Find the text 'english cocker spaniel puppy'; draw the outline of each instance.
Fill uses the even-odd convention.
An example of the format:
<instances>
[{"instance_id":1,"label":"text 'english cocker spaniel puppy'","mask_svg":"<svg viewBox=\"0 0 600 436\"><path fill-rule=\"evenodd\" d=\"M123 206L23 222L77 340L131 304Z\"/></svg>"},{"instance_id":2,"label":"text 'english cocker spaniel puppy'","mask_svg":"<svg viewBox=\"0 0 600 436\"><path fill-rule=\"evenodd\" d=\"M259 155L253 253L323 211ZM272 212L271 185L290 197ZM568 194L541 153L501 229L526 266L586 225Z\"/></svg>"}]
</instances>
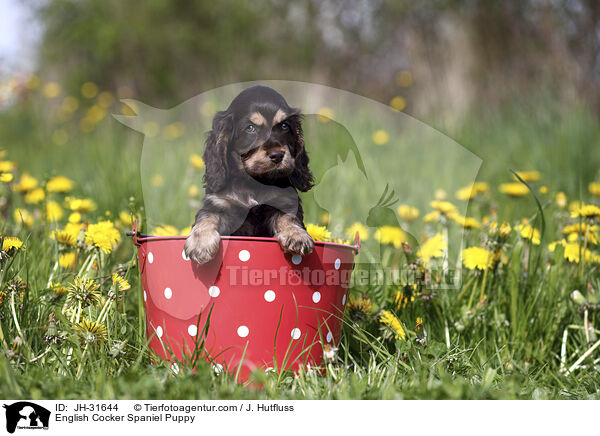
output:
<instances>
[{"instance_id":1,"label":"text 'english cocker spaniel puppy'","mask_svg":"<svg viewBox=\"0 0 600 436\"><path fill-rule=\"evenodd\" d=\"M244 90L234 99L226 110L217 112L213 120L212 130L208 134L204 156L206 166L204 181L206 194L201 208L197 213L195 223L185 243L185 254L200 265L206 263L214 257L219 247L222 235L276 237L285 254L306 255L312 252L315 244L303 225L303 212L297 191L307 192L313 186L313 177L308 167L309 159L306 152L303 138L300 111L289 106L284 98L273 89L265 86L253 86Z\"/></svg>"}]
</instances>

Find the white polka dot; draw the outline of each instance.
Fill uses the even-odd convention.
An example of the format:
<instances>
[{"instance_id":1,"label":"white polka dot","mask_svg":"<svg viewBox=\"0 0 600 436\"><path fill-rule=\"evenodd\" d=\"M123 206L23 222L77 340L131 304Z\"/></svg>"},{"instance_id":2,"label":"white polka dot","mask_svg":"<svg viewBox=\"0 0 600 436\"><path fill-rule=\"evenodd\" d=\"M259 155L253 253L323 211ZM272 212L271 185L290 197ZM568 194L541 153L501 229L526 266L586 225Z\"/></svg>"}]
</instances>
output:
<instances>
[{"instance_id":1,"label":"white polka dot","mask_svg":"<svg viewBox=\"0 0 600 436\"><path fill-rule=\"evenodd\" d=\"M250 252L247 250L241 250L238 256L241 261L244 262L248 261L250 258Z\"/></svg>"},{"instance_id":2,"label":"white polka dot","mask_svg":"<svg viewBox=\"0 0 600 436\"><path fill-rule=\"evenodd\" d=\"M208 291L210 296L214 298L218 297L220 293L220 291L219 287L215 286L211 286Z\"/></svg>"},{"instance_id":3,"label":"white polka dot","mask_svg":"<svg viewBox=\"0 0 600 436\"><path fill-rule=\"evenodd\" d=\"M145 303L147 300L147 294L145 290L143 292L143 297Z\"/></svg>"},{"instance_id":4,"label":"white polka dot","mask_svg":"<svg viewBox=\"0 0 600 436\"><path fill-rule=\"evenodd\" d=\"M188 326L188 334L191 336L196 336L197 332L197 326L192 324Z\"/></svg>"},{"instance_id":5,"label":"white polka dot","mask_svg":"<svg viewBox=\"0 0 600 436\"><path fill-rule=\"evenodd\" d=\"M346 296L344 293L342 300L342 305L345 305L346 301Z\"/></svg>"},{"instance_id":6,"label":"white polka dot","mask_svg":"<svg viewBox=\"0 0 600 436\"><path fill-rule=\"evenodd\" d=\"M337 258L335 261L334 266L336 270L340 270L339 269L341 265L341 259Z\"/></svg>"},{"instance_id":7,"label":"white polka dot","mask_svg":"<svg viewBox=\"0 0 600 436\"><path fill-rule=\"evenodd\" d=\"M302 256L298 255L293 255L291 259L292 263L296 265L300 264L302 260Z\"/></svg>"},{"instance_id":8,"label":"white polka dot","mask_svg":"<svg viewBox=\"0 0 600 436\"><path fill-rule=\"evenodd\" d=\"M217 364L212 365L213 369L216 374L221 374L223 371L223 365L217 363Z\"/></svg>"},{"instance_id":9,"label":"white polka dot","mask_svg":"<svg viewBox=\"0 0 600 436\"><path fill-rule=\"evenodd\" d=\"M163 335L163 330L161 326L158 326L156 329L156 333L159 338L161 338Z\"/></svg>"},{"instance_id":10,"label":"white polka dot","mask_svg":"<svg viewBox=\"0 0 600 436\"><path fill-rule=\"evenodd\" d=\"M166 299L171 299L173 294L171 288L166 287L164 291L164 295Z\"/></svg>"},{"instance_id":11,"label":"white polka dot","mask_svg":"<svg viewBox=\"0 0 600 436\"><path fill-rule=\"evenodd\" d=\"M318 303L321 299L321 295L320 292L317 291L313 293L312 298L312 299L314 303Z\"/></svg>"},{"instance_id":12,"label":"white polka dot","mask_svg":"<svg viewBox=\"0 0 600 436\"><path fill-rule=\"evenodd\" d=\"M275 292L272 290L267 290L264 295L264 299L268 302L271 302L275 300L276 296Z\"/></svg>"},{"instance_id":13,"label":"white polka dot","mask_svg":"<svg viewBox=\"0 0 600 436\"><path fill-rule=\"evenodd\" d=\"M294 328L293 330L292 328L291 335L292 339L296 340L300 338L301 334L301 330L298 328Z\"/></svg>"},{"instance_id":14,"label":"white polka dot","mask_svg":"<svg viewBox=\"0 0 600 436\"><path fill-rule=\"evenodd\" d=\"M326 339L328 343L332 342L333 338L333 336L331 332L329 331L327 334Z\"/></svg>"},{"instance_id":15,"label":"white polka dot","mask_svg":"<svg viewBox=\"0 0 600 436\"><path fill-rule=\"evenodd\" d=\"M243 338L248 336L249 332L249 330L247 326L246 326L243 325L238 327L237 332L238 336L242 337Z\"/></svg>"},{"instance_id":16,"label":"white polka dot","mask_svg":"<svg viewBox=\"0 0 600 436\"><path fill-rule=\"evenodd\" d=\"M178 374L180 369L177 363L175 363L175 362L171 364L171 369L176 376Z\"/></svg>"},{"instance_id":17,"label":"white polka dot","mask_svg":"<svg viewBox=\"0 0 600 436\"><path fill-rule=\"evenodd\" d=\"M147 258L149 263L152 264L154 260L153 253L151 252L149 252Z\"/></svg>"},{"instance_id":18,"label":"white polka dot","mask_svg":"<svg viewBox=\"0 0 600 436\"><path fill-rule=\"evenodd\" d=\"M182 252L182 257L185 261L189 261L190 259L187 255L184 249Z\"/></svg>"}]
</instances>

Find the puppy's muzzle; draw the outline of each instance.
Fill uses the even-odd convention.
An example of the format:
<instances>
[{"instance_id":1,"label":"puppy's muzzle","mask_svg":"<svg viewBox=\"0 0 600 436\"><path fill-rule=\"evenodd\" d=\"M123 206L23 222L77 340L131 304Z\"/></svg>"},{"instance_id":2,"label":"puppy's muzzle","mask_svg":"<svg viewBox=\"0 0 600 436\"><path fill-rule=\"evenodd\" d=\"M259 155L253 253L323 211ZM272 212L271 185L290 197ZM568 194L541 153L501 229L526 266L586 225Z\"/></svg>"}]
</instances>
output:
<instances>
[{"instance_id":1,"label":"puppy's muzzle","mask_svg":"<svg viewBox=\"0 0 600 436\"><path fill-rule=\"evenodd\" d=\"M276 164L277 164L281 163L284 157L285 153L284 151L280 150L273 150L268 152L268 156L271 161Z\"/></svg>"}]
</instances>

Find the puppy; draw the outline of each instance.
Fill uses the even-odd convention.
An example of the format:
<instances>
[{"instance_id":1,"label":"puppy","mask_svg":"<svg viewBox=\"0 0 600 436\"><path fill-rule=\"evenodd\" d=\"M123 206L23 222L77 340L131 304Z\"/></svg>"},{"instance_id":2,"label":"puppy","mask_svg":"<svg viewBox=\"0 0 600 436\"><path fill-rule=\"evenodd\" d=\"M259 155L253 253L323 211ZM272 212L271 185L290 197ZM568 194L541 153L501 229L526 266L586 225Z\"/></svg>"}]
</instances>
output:
<instances>
[{"instance_id":1,"label":"puppy","mask_svg":"<svg viewBox=\"0 0 600 436\"><path fill-rule=\"evenodd\" d=\"M309 160L303 140L300 111L289 106L283 97L273 89L265 86L253 86L241 92L225 111L217 112L213 120L212 130L208 133L204 155L206 167L204 178L205 196L202 209L198 211L193 228L185 243L185 253L197 263L204 264L214 257L219 247L221 235L276 237L284 253L295 255L306 255L312 252L315 244L303 225L303 212L297 191L307 192L313 185L313 177L308 166Z\"/></svg>"}]
</instances>

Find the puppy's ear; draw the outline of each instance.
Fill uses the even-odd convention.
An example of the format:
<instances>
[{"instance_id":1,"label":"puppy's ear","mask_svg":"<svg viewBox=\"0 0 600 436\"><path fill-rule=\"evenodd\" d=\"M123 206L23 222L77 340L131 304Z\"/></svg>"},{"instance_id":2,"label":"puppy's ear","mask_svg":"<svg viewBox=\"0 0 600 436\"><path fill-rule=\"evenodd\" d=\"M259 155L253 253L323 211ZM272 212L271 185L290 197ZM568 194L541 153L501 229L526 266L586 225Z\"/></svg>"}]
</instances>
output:
<instances>
[{"instance_id":1,"label":"puppy's ear","mask_svg":"<svg viewBox=\"0 0 600 436\"><path fill-rule=\"evenodd\" d=\"M204 183L207 193L217 192L224 188L228 177L228 164L227 153L228 147L233 131L233 115L226 111L220 111L214 116L212 130L208 133L203 157L206 167L204 177Z\"/></svg>"},{"instance_id":2,"label":"puppy's ear","mask_svg":"<svg viewBox=\"0 0 600 436\"><path fill-rule=\"evenodd\" d=\"M292 129L295 139L295 143L293 146L291 151L295 160L295 168L289 178L293 187L302 192L305 192L312 188L314 183L313 176L308 166L309 162L309 158L306 152L303 136L301 121L301 115L298 110L296 113L287 119Z\"/></svg>"}]
</instances>

